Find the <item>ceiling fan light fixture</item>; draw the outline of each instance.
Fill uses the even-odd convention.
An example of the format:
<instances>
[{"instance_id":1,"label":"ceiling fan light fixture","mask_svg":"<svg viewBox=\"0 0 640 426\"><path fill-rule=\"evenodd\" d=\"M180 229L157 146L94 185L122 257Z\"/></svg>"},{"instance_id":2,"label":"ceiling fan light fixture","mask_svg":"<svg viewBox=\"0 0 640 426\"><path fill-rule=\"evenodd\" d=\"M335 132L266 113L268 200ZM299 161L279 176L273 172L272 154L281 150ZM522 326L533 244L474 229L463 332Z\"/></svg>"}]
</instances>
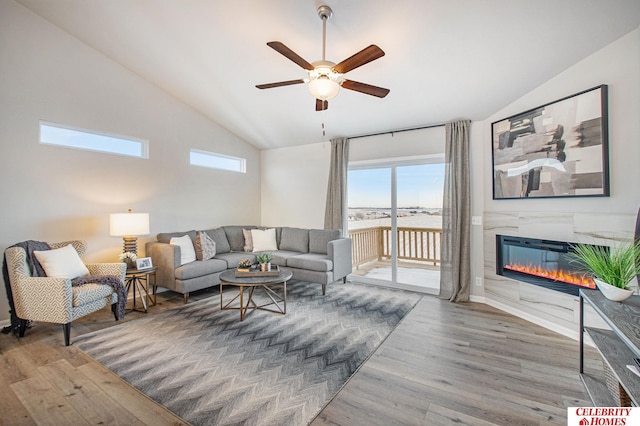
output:
<instances>
[{"instance_id":1,"label":"ceiling fan light fixture","mask_svg":"<svg viewBox=\"0 0 640 426\"><path fill-rule=\"evenodd\" d=\"M322 75L314 79L310 80L308 87L310 93L314 98L322 100L328 100L332 99L338 95L340 88L340 84L332 79L325 75Z\"/></svg>"}]
</instances>

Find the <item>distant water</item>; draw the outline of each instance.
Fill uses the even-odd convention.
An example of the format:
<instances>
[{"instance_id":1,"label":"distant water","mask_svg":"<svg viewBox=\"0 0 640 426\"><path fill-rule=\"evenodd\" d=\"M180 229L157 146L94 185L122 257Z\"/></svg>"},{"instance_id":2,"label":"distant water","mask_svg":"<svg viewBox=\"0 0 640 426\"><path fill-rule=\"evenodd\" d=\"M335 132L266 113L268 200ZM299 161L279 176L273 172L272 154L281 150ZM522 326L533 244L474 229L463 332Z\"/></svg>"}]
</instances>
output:
<instances>
[{"instance_id":1,"label":"distant water","mask_svg":"<svg viewBox=\"0 0 640 426\"><path fill-rule=\"evenodd\" d=\"M398 217L398 227L414 227L433 228L442 229L442 215L414 214L416 215L410 215ZM353 229L359 229L372 227L387 226L391 226L391 218L387 217L385 218L354 220L349 220L348 226L350 230Z\"/></svg>"}]
</instances>

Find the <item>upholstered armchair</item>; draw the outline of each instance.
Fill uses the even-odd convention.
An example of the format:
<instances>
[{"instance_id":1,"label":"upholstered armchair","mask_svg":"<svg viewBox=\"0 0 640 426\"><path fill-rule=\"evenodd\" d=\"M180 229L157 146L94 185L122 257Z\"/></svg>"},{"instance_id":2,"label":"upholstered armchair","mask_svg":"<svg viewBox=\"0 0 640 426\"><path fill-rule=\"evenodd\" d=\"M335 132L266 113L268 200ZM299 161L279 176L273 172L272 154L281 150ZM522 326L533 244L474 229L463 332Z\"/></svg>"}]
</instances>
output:
<instances>
[{"instance_id":1,"label":"upholstered armchair","mask_svg":"<svg viewBox=\"0 0 640 426\"><path fill-rule=\"evenodd\" d=\"M26 325L26 320L38 321L62 324L64 333L65 346L70 345L70 325L72 321L111 305L116 321L118 320L116 305L118 297L112 286L105 284L97 284L91 283L79 286L71 286L71 279L47 277L32 277L27 261L27 254L23 248L13 247L6 250L5 255L11 289L13 296L15 313L21 320L19 333L20 337L24 336ZM91 275L113 275L117 277L123 282L126 274L126 263L96 263L85 265ZM87 245L82 241L68 241L60 243L50 244L52 249L61 248L71 244L81 257L84 253Z\"/></svg>"}]
</instances>

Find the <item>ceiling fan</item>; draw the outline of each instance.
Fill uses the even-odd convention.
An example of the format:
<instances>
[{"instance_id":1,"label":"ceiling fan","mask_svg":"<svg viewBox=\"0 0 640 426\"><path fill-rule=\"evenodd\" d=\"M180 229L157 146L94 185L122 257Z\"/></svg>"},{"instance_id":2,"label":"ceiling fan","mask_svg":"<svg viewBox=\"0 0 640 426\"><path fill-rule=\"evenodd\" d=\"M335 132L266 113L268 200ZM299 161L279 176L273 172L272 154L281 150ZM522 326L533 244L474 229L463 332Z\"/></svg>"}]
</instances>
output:
<instances>
[{"instance_id":1,"label":"ceiling fan","mask_svg":"<svg viewBox=\"0 0 640 426\"><path fill-rule=\"evenodd\" d=\"M391 90L343 78L346 73L381 57L386 54L379 47L373 44L337 64L325 59L326 45L326 22L333 14L332 9L326 5L322 5L317 8L318 16L322 19L323 25L322 60L309 63L286 46L281 42L274 40L266 44L307 71L309 79L299 79L256 85L257 89L264 89L306 83L312 96L316 99L316 111L322 111L328 109L328 100L333 98L338 94L340 87L381 98L385 97Z\"/></svg>"}]
</instances>

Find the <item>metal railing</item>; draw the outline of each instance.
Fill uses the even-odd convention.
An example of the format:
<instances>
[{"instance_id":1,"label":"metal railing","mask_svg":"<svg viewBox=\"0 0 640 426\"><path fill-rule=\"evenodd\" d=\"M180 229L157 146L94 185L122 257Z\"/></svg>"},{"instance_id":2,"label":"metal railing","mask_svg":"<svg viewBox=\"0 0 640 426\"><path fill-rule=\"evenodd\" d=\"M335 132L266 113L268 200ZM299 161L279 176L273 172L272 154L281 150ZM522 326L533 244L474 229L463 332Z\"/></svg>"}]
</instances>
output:
<instances>
[{"instance_id":1,"label":"metal railing","mask_svg":"<svg viewBox=\"0 0 640 426\"><path fill-rule=\"evenodd\" d=\"M398 251L397 255L399 260L421 261L434 265L440 264L440 245L442 230L438 228L397 227ZM376 260L391 258L391 226L382 226L350 230L349 235L352 240L352 262L354 267Z\"/></svg>"}]
</instances>

